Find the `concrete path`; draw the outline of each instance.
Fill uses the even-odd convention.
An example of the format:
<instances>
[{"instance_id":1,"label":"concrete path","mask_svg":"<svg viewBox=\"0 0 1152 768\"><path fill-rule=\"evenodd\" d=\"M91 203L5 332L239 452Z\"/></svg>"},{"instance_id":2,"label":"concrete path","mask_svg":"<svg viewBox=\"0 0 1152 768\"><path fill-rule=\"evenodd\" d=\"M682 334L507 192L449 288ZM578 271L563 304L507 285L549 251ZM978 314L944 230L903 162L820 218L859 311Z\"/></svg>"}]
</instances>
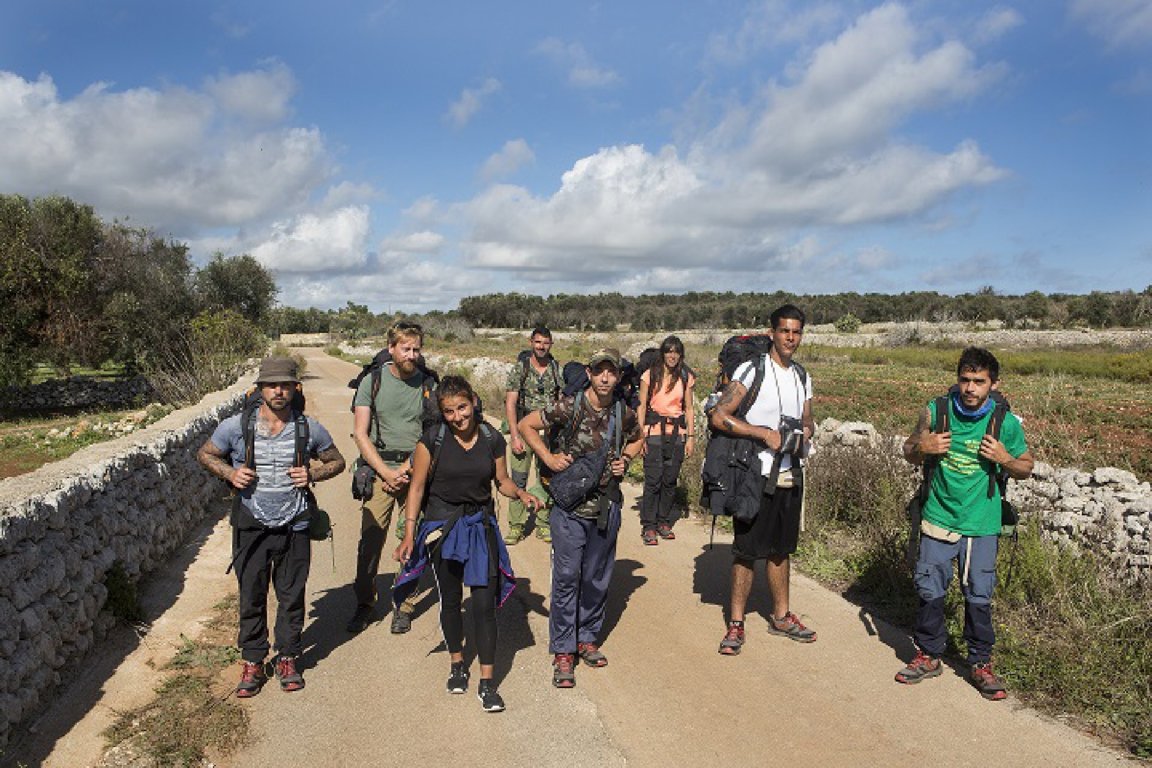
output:
<instances>
[{"instance_id":1,"label":"concrete path","mask_svg":"<svg viewBox=\"0 0 1152 768\"><path fill-rule=\"evenodd\" d=\"M391 636L387 617L355 637L343 631L355 605L351 591L359 518L346 475L318 486L319 501L332 513L336 528L335 573L327 543L314 547L305 656L307 688L287 695L273 684L248 703L254 735L249 745L226 762L246 768L308 766L407 766L418 764L461 766L690 766L798 764L813 766L951 766L1040 768L1129 765L1129 761L1079 733L1013 702L987 703L954 671L915 687L898 686L891 677L913 650L908 637L804 577L794 577L793 606L819 634L819 642L806 646L767 634L763 578L759 573L748 620L748 641L740 657L719 656L730 556L724 535L709 550L707 527L685 520L677 528L678 540L651 547L641 545L633 487L629 490L603 645L611 663L604 669L578 668L576 689L553 689L547 643L548 547L532 538L510 549L519 588L499 614L500 638L497 672L508 711L493 715L482 712L471 688L467 696L451 696L443 690L449 667L438 624L434 594L426 594L410 634ZM310 362L306 387L310 411L329 427L347 458L354 458L347 381L357 369L314 350L303 350ZM388 559L379 582L389 585L396 565ZM220 525L209 538L208 551L220 551L210 543L228 534ZM203 585L217 597L224 583L213 578ZM80 762L56 760L47 764L75 766Z\"/></svg>"}]
</instances>

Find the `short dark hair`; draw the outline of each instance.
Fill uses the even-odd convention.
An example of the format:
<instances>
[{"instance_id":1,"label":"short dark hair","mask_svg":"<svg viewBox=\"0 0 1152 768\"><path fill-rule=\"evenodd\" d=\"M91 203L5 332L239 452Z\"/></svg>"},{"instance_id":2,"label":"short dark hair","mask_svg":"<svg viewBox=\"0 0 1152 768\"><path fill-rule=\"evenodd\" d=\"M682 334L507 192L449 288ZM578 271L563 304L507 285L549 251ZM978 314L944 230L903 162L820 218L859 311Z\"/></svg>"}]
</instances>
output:
<instances>
[{"instance_id":1,"label":"short dark hair","mask_svg":"<svg viewBox=\"0 0 1152 768\"><path fill-rule=\"evenodd\" d=\"M786 319L791 319L798 320L803 329L807 321L805 314L800 308L792 304L786 304L773 311L770 317L770 321L772 330L776 330L781 320Z\"/></svg>"},{"instance_id":2,"label":"short dark hair","mask_svg":"<svg viewBox=\"0 0 1152 768\"><path fill-rule=\"evenodd\" d=\"M996 357L987 349L970 345L962 351L957 367L957 378L965 371L972 371L987 370L992 381L999 381L999 363Z\"/></svg>"},{"instance_id":3,"label":"short dark hair","mask_svg":"<svg viewBox=\"0 0 1152 768\"><path fill-rule=\"evenodd\" d=\"M552 333L549 328L542 326L536 326L530 334L530 338L539 335L544 337L550 340L552 339Z\"/></svg>"}]
</instances>

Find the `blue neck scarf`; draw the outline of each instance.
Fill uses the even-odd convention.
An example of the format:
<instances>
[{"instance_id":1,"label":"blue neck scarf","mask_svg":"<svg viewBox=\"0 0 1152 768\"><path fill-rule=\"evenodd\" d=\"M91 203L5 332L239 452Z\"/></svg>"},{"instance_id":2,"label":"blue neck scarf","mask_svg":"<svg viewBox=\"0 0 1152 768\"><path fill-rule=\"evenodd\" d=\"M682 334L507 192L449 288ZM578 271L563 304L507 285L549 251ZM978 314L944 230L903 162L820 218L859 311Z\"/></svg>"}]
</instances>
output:
<instances>
[{"instance_id":1,"label":"blue neck scarf","mask_svg":"<svg viewBox=\"0 0 1152 768\"><path fill-rule=\"evenodd\" d=\"M957 413L967 418L974 419L979 419L993 409L995 402L990 395L980 407L974 410L968 410L962 404L959 393L954 393L952 397L952 402Z\"/></svg>"}]
</instances>

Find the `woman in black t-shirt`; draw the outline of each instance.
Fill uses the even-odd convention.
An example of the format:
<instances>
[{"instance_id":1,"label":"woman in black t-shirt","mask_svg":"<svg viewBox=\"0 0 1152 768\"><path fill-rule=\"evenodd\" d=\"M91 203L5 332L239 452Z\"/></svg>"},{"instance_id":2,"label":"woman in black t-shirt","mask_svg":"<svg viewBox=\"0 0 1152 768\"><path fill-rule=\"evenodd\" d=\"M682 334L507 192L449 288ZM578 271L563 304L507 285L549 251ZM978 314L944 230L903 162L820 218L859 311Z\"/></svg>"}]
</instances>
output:
<instances>
[{"instance_id":1,"label":"woman in black t-shirt","mask_svg":"<svg viewBox=\"0 0 1152 768\"><path fill-rule=\"evenodd\" d=\"M405 535L394 555L403 565L394 588L393 601L402 601L404 593L414 588L421 572L430 563L440 592L440 622L452 664L447 686L449 693L466 693L469 675L463 655L464 624L462 612L463 586L471 587L475 644L480 665L478 696L486 712L501 712L505 707L493 679L496 638L495 608L508 597L515 583L504 542L498 531L492 494L492 482L503 496L517 498L532 510L541 502L516 485L507 474L504 437L477 418L476 397L470 384L460 376L445 376L436 392L444 423L428 429L417 444L412 460L412 474L405 509ZM425 501L420 526L415 525L421 500Z\"/></svg>"}]
</instances>

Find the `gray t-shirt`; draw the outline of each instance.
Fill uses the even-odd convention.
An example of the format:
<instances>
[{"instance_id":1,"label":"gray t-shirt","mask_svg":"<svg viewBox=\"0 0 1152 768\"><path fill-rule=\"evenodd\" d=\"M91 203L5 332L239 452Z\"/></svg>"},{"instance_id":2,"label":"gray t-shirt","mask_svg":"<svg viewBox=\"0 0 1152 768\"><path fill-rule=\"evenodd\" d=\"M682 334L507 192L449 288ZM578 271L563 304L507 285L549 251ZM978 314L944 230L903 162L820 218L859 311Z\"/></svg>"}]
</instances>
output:
<instances>
[{"instance_id":1,"label":"gray t-shirt","mask_svg":"<svg viewBox=\"0 0 1152 768\"><path fill-rule=\"evenodd\" d=\"M253 446L256 480L246 488L238 491L241 501L257 521L269 527L279 527L285 525L304 510L306 502L303 490L294 487L287 473L294 463L296 426L294 420L287 423L277 436L262 434L260 417L255 416L255 441ZM244 464L245 447L240 414L221 421L211 437L212 444L228 455L233 467L238 468ZM312 457L334 446L330 434L320 423L311 417L306 417L309 427L308 455ZM307 527L307 522L296 525L299 530Z\"/></svg>"}]
</instances>

